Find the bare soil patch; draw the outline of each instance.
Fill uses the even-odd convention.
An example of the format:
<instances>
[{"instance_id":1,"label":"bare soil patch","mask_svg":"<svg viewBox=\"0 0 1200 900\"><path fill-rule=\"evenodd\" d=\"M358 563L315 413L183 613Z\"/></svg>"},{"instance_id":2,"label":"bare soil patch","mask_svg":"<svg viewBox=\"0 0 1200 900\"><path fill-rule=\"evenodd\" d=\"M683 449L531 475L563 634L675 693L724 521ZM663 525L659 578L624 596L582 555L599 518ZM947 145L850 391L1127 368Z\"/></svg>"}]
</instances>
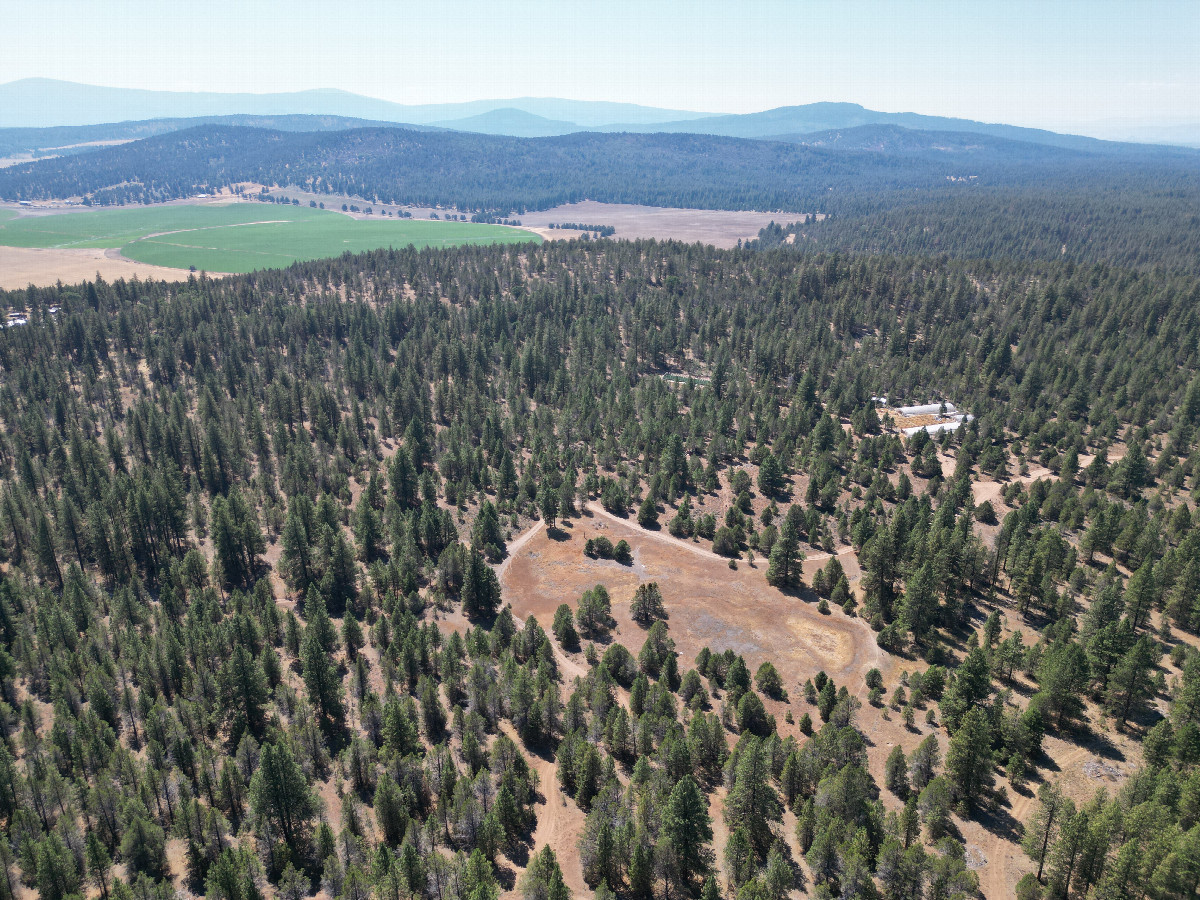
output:
<instances>
[{"instance_id":1,"label":"bare soil patch","mask_svg":"<svg viewBox=\"0 0 1200 900\"><path fill-rule=\"evenodd\" d=\"M921 414L923 415L903 416L895 417L895 425L896 429L901 430L912 427L916 427L925 426L947 422L952 420L936 415L930 414Z\"/></svg>"},{"instance_id":2,"label":"bare soil patch","mask_svg":"<svg viewBox=\"0 0 1200 900\"><path fill-rule=\"evenodd\" d=\"M683 209L584 201L520 215L521 225L548 239L564 239L578 237L581 232L548 228L550 224L575 223L613 226L616 230L614 237L618 239L654 238L706 243L723 248L735 247L739 241L756 238L760 230L772 222L786 224L801 218L801 213Z\"/></svg>"}]
</instances>

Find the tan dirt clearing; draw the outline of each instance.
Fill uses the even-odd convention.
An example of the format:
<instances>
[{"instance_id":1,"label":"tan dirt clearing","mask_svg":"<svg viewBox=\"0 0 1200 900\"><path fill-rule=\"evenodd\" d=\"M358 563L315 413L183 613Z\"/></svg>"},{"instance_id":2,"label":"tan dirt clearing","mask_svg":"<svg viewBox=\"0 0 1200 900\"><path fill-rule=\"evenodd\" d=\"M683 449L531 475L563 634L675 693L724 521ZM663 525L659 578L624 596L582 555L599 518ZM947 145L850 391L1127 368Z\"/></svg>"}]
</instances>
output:
<instances>
[{"instance_id":1,"label":"tan dirt clearing","mask_svg":"<svg viewBox=\"0 0 1200 900\"><path fill-rule=\"evenodd\" d=\"M829 616L818 614L815 602L784 594L765 583L763 563L752 569L743 560L736 571L728 568L728 561L692 544L595 512L591 518L570 520L553 530L535 529L511 553L500 573L504 599L512 604L514 615L523 618L532 614L547 629L560 602L575 606L584 590L602 582L610 592L617 626L613 636L637 654L646 634L630 617L630 600L639 583L658 581L668 611L670 632L686 669L704 645L717 652L729 648L744 656L752 671L768 659L778 667L790 692L822 668L840 683L860 684L867 669L880 664L881 653L867 624L836 609ZM633 565L591 559L582 554L586 539L599 536L628 541L633 551ZM811 561L814 572L821 560Z\"/></svg>"}]
</instances>

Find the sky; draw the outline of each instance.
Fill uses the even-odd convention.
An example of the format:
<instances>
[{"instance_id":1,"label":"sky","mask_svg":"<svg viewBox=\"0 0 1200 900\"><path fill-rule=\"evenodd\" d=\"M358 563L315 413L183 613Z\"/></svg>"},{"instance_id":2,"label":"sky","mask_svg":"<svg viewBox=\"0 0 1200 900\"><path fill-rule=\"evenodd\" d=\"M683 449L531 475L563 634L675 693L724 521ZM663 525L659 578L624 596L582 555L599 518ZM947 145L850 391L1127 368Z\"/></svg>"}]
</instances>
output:
<instances>
[{"instance_id":1,"label":"sky","mask_svg":"<svg viewBox=\"0 0 1200 900\"><path fill-rule=\"evenodd\" d=\"M0 83L27 77L45 77L113 86L173 90L260 92L337 88L406 104L536 96L619 101L702 112L745 112L825 100L855 102L876 110L916 112L1053 128L1108 121L1160 124L1200 121L1200 5L1199 0L1037 0L957 0L937 3L896 0L723 0L640 0L490 0L336 0L164 2L160 0L0 0Z\"/></svg>"}]
</instances>

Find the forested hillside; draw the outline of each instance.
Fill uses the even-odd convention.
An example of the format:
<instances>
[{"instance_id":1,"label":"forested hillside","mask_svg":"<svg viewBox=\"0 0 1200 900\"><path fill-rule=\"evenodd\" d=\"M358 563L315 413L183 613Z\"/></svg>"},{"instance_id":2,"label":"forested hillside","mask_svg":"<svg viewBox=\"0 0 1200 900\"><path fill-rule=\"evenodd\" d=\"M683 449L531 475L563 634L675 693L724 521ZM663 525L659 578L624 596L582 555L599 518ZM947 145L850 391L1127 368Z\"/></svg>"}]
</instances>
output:
<instances>
[{"instance_id":1,"label":"forested hillside","mask_svg":"<svg viewBox=\"0 0 1200 900\"><path fill-rule=\"evenodd\" d=\"M926 162L849 157L790 144L695 135L580 134L528 139L461 133L425 133L395 128L358 129L331 133L287 133L262 129L208 126L190 129L80 156L21 165L0 171L0 196L9 199L85 196L100 204L162 201L244 182L298 186L317 192L427 205L449 205L466 211L521 212L584 199L719 209L772 209L806 211L824 205L830 190L843 194L856 184L883 190L908 181L927 187L943 179L941 167ZM1070 152L1045 149L1052 158Z\"/></svg>"},{"instance_id":2,"label":"forested hillside","mask_svg":"<svg viewBox=\"0 0 1200 900\"><path fill-rule=\"evenodd\" d=\"M305 897L405 900L566 900L574 878L603 899L967 898L980 892L1003 897L1011 885L965 853L964 835L984 831L1015 854L1018 897L1193 897L1200 878L1200 530L1194 508L1200 489L1200 281L1190 276L1058 262L965 261L595 241L441 251L382 251L212 282L86 284L0 294L29 321L0 332L0 897ZM496 571L535 522L553 530L595 514L592 504L651 533L661 521L682 556L698 544L753 570L801 615L869 625L882 661L841 685L823 672L796 684L720 645L687 659L676 652L666 586L640 585L629 606L636 628L614 631L614 599L604 584L563 600L552 622L515 615ZM953 402L976 417L953 434L902 436L875 399ZM1067 763L1049 750L1099 746L1124 758L1111 792L1059 788ZM536 843L538 822L567 803L580 817L579 834ZM909 750L877 743L894 715L897 734L925 736ZM816 576L801 578L804 554L836 553ZM591 554L623 556L632 548L590 543Z\"/></svg>"},{"instance_id":3,"label":"forested hillside","mask_svg":"<svg viewBox=\"0 0 1200 900\"><path fill-rule=\"evenodd\" d=\"M813 136L804 144L683 134L581 134L535 139L375 128L300 133L213 125L152 137L124 145L0 170L0 198L19 201L80 196L97 205L158 202L253 183L382 202L451 207L467 213L507 216L582 200L712 209L781 211L779 226L789 226L796 214L825 213L833 217L803 231L801 242L809 248L951 255L964 258L1067 259L1082 263L1107 262L1129 267L1158 264L1195 273L1197 268L1196 209L1200 207L1200 158L1195 151L1093 142L1096 150L1058 148L979 135L935 133L875 126Z\"/></svg>"},{"instance_id":4,"label":"forested hillside","mask_svg":"<svg viewBox=\"0 0 1200 900\"><path fill-rule=\"evenodd\" d=\"M62 155L95 151L99 143L137 140L186 129L209 125L252 127L287 132L291 131L314 132L389 125L389 123L332 115L230 115L187 118L160 118L137 121L125 121L108 124L43 127L0 127L0 154L9 155L42 151ZM407 125L407 129L417 131L430 130L427 126Z\"/></svg>"},{"instance_id":5,"label":"forested hillside","mask_svg":"<svg viewBox=\"0 0 1200 900\"><path fill-rule=\"evenodd\" d=\"M1064 259L1081 263L1101 261L1126 267L1149 267L1160 265L1195 273L1200 255L1200 214L1172 180L1158 181L1152 176L1134 186L1116 181L1053 184L1035 179L1022 187L983 187L956 195L948 192L915 200L905 200L857 215L839 217L816 226L792 222L763 230L754 246L768 249L790 238L807 253L817 250L916 255L944 254L967 259L1005 258L1031 260Z\"/></svg>"}]
</instances>

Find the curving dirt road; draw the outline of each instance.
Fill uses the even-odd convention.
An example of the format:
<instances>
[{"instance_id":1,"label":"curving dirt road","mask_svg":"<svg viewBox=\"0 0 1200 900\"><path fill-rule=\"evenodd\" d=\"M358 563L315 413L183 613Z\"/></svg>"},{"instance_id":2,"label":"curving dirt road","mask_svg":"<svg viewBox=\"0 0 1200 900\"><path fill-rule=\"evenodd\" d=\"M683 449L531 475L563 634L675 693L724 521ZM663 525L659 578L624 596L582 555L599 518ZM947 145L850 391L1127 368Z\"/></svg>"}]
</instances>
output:
<instances>
[{"instance_id":1,"label":"curving dirt road","mask_svg":"<svg viewBox=\"0 0 1200 900\"><path fill-rule=\"evenodd\" d=\"M986 875L980 879L980 886L985 898L999 898L1010 896L1008 869L1015 863L1026 858L1018 843L1008 841L996 834L989 843L987 854ZM1037 803L1035 790L1026 795L1010 793L1013 800L1009 814L1024 826ZM1078 747L1055 760L1061 771L1060 778L1083 762L1093 751L1086 747Z\"/></svg>"}]
</instances>

